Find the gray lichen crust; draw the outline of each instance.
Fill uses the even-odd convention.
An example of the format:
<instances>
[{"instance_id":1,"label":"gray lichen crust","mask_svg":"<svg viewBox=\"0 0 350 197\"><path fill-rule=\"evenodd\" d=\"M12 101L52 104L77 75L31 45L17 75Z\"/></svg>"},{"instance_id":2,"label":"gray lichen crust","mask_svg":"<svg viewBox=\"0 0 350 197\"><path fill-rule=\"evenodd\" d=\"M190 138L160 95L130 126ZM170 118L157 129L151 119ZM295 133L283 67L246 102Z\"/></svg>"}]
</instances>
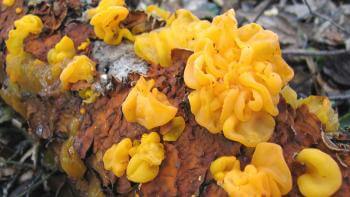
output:
<instances>
[{"instance_id":1,"label":"gray lichen crust","mask_svg":"<svg viewBox=\"0 0 350 197\"><path fill-rule=\"evenodd\" d=\"M100 41L95 41L94 44L92 55L95 60L97 61L98 65L98 69L101 73L105 73L108 75L108 79L112 77L120 81L124 81L127 77L129 73L137 73L141 75L145 75L148 70L148 64L144 61L137 57L134 51L132 43L125 41L118 46L114 46L108 45Z\"/></svg>"}]
</instances>

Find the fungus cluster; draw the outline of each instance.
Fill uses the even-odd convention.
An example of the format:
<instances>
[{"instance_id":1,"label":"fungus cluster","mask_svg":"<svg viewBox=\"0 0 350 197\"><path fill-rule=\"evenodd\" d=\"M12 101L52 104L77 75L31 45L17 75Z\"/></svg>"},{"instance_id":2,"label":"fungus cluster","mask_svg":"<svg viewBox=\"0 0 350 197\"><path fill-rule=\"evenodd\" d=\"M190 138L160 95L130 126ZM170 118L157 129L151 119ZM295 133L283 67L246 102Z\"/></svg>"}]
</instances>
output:
<instances>
[{"instance_id":1,"label":"fungus cluster","mask_svg":"<svg viewBox=\"0 0 350 197\"><path fill-rule=\"evenodd\" d=\"M234 11L230 10L223 14L214 18L212 22L199 19L187 10L177 10L173 15L155 6L149 6L146 11L150 14L155 14L166 21L166 26L150 32L135 36L128 29L123 27L122 22L127 18L129 11L125 6L124 0L101 0L97 7L87 11L87 15L97 37L111 45L117 45L125 38L134 42L134 50L137 55L150 63L166 67L172 66L171 51L178 48L193 51L186 64L183 77L186 85L191 90L188 96L191 110L197 123L213 134L221 133L230 140L236 141L248 147L256 147L251 162L241 171L240 162L235 156L222 156L211 163L210 170L216 182L226 190L230 196L279 196L287 194L292 189L292 176L284 159L282 149L278 144L267 143L276 127L274 117L278 115L277 105L281 93L289 104L296 108L304 104L325 124L327 131L335 131L339 128L338 118L326 97L310 97L298 100L295 92L286 85L293 76L293 71L282 58L277 35L254 23L238 27ZM80 81L93 82L97 64L86 55L77 55L73 40L65 35L47 54L48 65L44 62L34 58L23 50L24 40L31 34L37 35L42 31L43 25L39 17L32 15L26 15L15 22L15 29L10 31L6 45L8 53L6 57L6 71L9 77L7 93L4 89L0 91L1 96L24 114L20 101L21 88L37 93L41 90L42 83L50 84L57 79L61 83L62 91L68 90L70 85ZM141 76L122 104L122 111L126 121L138 123L149 130L159 127L159 131L163 136L163 141L173 142L177 140L184 131L186 124L183 117L176 116L178 109L169 102L167 96L154 87L155 83L154 79L146 80ZM118 178L126 174L128 180L138 183L145 183L154 179L157 175L161 164L165 157L165 149L157 132L142 135L141 141L126 138L110 147L103 155L104 168L113 172ZM336 162L328 155L316 149L303 149L295 159L307 167L307 172L298 178L298 185L302 194L309 196L331 195L339 189L342 179L340 170ZM79 179L85 174L86 167L73 147L73 135L62 145L60 153L60 162L63 169L71 178ZM90 88L79 92L85 103L91 103L99 96ZM88 40L77 47L78 51L86 49L91 42ZM12 0L4 0L2 3L10 7Z\"/></svg>"},{"instance_id":2,"label":"fungus cluster","mask_svg":"<svg viewBox=\"0 0 350 197\"><path fill-rule=\"evenodd\" d=\"M161 126L167 123L174 118L177 112L177 108L171 105L168 100L165 94L159 92L157 88L153 88L155 82L152 80L146 81L142 76L136 84L129 93L127 97L122 105L122 109L124 117L130 122L136 122L148 129L150 129Z\"/></svg>"},{"instance_id":3,"label":"fungus cluster","mask_svg":"<svg viewBox=\"0 0 350 197\"><path fill-rule=\"evenodd\" d=\"M22 82L21 80L25 74L25 61L29 55L24 51L24 42L25 38L32 34L37 35L42 31L43 25L42 21L38 16L32 15L26 15L21 18L15 21L14 25L15 29L14 29L9 32L8 39L5 41L8 53L6 57L6 71L9 77L12 82Z\"/></svg>"},{"instance_id":4,"label":"fungus cluster","mask_svg":"<svg viewBox=\"0 0 350 197\"><path fill-rule=\"evenodd\" d=\"M152 180L157 176L161 163L165 157L165 151L163 146L160 142L160 137L156 132L152 132L149 134L143 134L140 142L134 140L134 145L129 138L122 139L122 141L114 145L107 150L103 157L104 167L107 170L111 170L116 176L120 177L124 175L125 171L127 176L128 180L138 183L144 183L148 182Z\"/></svg>"},{"instance_id":5,"label":"fungus cluster","mask_svg":"<svg viewBox=\"0 0 350 197\"><path fill-rule=\"evenodd\" d=\"M285 86L281 92L281 94L284 98L288 104L289 104L295 109L302 105L306 105L311 113L315 114L318 118L325 126L325 131L330 132L334 132L338 131L339 125L338 115L334 110L331 105L331 103L328 97L322 96L314 96L312 95L305 98L302 98L298 99L297 96L296 92L289 86Z\"/></svg>"},{"instance_id":6,"label":"fungus cluster","mask_svg":"<svg viewBox=\"0 0 350 197\"><path fill-rule=\"evenodd\" d=\"M137 36L134 44L136 53L145 60L166 67L171 64L170 55L172 49L181 48L193 50L194 54L189 57L184 74L184 79L187 86L193 90L188 97L191 105L191 110L199 124L213 133L223 133L228 139L237 141L247 146L253 147L260 142L267 141L272 134L275 124L273 117L278 114L277 105L279 98L279 93L284 85L293 77L293 70L286 64L282 58L277 35L270 31L265 30L257 24L249 24L238 28L233 9L214 18L213 22L201 21L186 10L178 10L164 28Z\"/></svg>"},{"instance_id":7,"label":"fungus cluster","mask_svg":"<svg viewBox=\"0 0 350 197\"><path fill-rule=\"evenodd\" d=\"M211 163L210 170L214 178L220 186L224 188L227 193L231 196L279 196L287 194L292 189L292 177L288 167L284 159L282 149L279 145L271 143L259 143L256 147L255 151L252 157L251 164L248 164L242 172L240 168L240 162L233 156L225 157L221 157Z\"/></svg>"},{"instance_id":8,"label":"fungus cluster","mask_svg":"<svg viewBox=\"0 0 350 197\"><path fill-rule=\"evenodd\" d=\"M94 31L97 37L103 40L106 44L117 45L121 42L123 38L125 38L133 42L134 38L130 31L126 28L121 27L120 24L123 20L125 20L129 13L129 10L124 6L125 4L124 0L103 0L99 3L98 7L88 10L87 14L90 19L91 17L90 24L94 27Z\"/></svg>"},{"instance_id":9,"label":"fungus cluster","mask_svg":"<svg viewBox=\"0 0 350 197\"><path fill-rule=\"evenodd\" d=\"M93 77L95 70L96 63L94 62L86 56L85 55L81 55L79 56L75 56L71 62L65 67L60 76L60 80L64 88L65 87L70 83L75 83L79 81L84 81L91 82L93 81Z\"/></svg>"}]
</instances>

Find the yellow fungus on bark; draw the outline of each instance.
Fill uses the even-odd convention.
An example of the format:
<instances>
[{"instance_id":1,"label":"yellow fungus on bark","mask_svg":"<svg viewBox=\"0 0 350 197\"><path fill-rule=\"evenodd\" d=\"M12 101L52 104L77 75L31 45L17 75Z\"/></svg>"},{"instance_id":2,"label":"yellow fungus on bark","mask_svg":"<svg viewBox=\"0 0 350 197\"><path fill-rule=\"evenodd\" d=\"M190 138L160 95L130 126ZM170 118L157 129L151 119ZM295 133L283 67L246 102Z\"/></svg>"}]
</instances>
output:
<instances>
[{"instance_id":1,"label":"yellow fungus on bark","mask_svg":"<svg viewBox=\"0 0 350 197\"><path fill-rule=\"evenodd\" d=\"M73 138L71 137L65 142L64 142L61 148L59 157L61 166L68 176L73 178L76 179L81 179L84 174L86 170L86 167L84 163L80 158L78 154L75 150L73 146Z\"/></svg>"},{"instance_id":2,"label":"yellow fungus on bark","mask_svg":"<svg viewBox=\"0 0 350 197\"><path fill-rule=\"evenodd\" d=\"M96 63L94 62L86 56L85 55L81 55L79 56L75 56L71 62L64 68L60 76L60 80L64 88L68 88L66 87L71 83L75 83L81 80L88 81L86 82L91 82L93 79L93 75L94 77Z\"/></svg>"},{"instance_id":3,"label":"yellow fungus on bark","mask_svg":"<svg viewBox=\"0 0 350 197\"><path fill-rule=\"evenodd\" d=\"M182 116L178 116L176 117L170 121L169 125L163 128L161 128L161 132L163 135L163 140L166 141L175 141L180 137L184 130L186 125L185 126L185 121L183 117Z\"/></svg>"},{"instance_id":4,"label":"yellow fungus on bark","mask_svg":"<svg viewBox=\"0 0 350 197\"><path fill-rule=\"evenodd\" d=\"M282 89L281 94L288 104L289 104L295 109L296 109L302 105L306 105L311 113L315 114L318 118L325 126L325 131L330 132L334 132L338 131L339 125L338 115L336 111L332 108L331 102L328 97L322 96L316 96L312 95L305 98L303 98L297 99L297 94L291 87L287 86Z\"/></svg>"},{"instance_id":5,"label":"yellow fungus on bark","mask_svg":"<svg viewBox=\"0 0 350 197\"><path fill-rule=\"evenodd\" d=\"M164 146L160 142L160 136L155 132L148 134L143 134L141 140L140 144L133 147L129 152L131 157L130 161L127 167L127 176L128 180L139 183L145 183L150 181L154 179L157 175L159 171L159 167L164 159L165 157L165 153Z\"/></svg>"},{"instance_id":6,"label":"yellow fungus on bark","mask_svg":"<svg viewBox=\"0 0 350 197\"><path fill-rule=\"evenodd\" d=\"M90 39L87 39L87 40L83 42L78 46L78 50L84 50L89 46L91 42L90 43Z\"/></svg>"},{"instance_id":7,"label":"yellow fungus on bark","mask_svg":"<svg viewBox=\"0 0 350 197\"><path fill-rule=\"evenodd\" d=\"M297 182L300 192L305 196L311 197L328 196L332 196L340 187L342 183L342 175L339 167L336 161L329 155L323 152L318 149L312 148L306 148L299 152L296 157L296 160L306 166L306 173L298 177Z\"/></svg>"},{"instance_id":8,"label":"yellow fungus on bark","mask_svg":"<svg viewBox=\"0 0 350 197\"><path fill-rule=\"evenodd\" d=\"M278 113L277 105L279 101L279 94L281 90L293 76L293 71L283 60L277 35L270 31L263 29L260 25L253 23L238 27L234 11L230 10L223 14L216 17L210 22L199 19L186 10L177 10L173 16L154 7L149 7L149 12L154 12L164 18L172 18L166 26L157 30L137 36L134 45L135 52L140 57L153 64L158 64L164 67L171 66L171 50L175 48L181 48L194 51L187 61L184 73L184 80L186 85L193 90L189 95L191 110L198 124L206 128L212 133L222 133L231 140L237 141L247 146L254 147L260 142L266 141L271 137L275 125L274 118Z\"/></svg>"},{"instance_id":9,"label":"yellow fungus on bark","mask_svg":"<svg viewBox=\"0 0 350 197\"><path fill-rule=\"evenodd\" d=\"M135 53L140 57L153 64L158 64L163 67L167 67L171 65L171 50L177 48L188 49L192 49L198 33L208 27L211 24L207 21L201 21L188 10L180 9L175 12L172 16L173 19L168 21L166 26L164 27L148 33L144 33L140 35L136 36L134 46ZM159 10L153 7L149 7L149 11L155 11ZM169 14L161 13L164 18Z\"/></svg>"},{"instance_id":10,"label":"yellow fungus on bark","mask_svg":"<svg viewBox=\"0 0 350 197\"><path fill-rule=\"evenodd\" d=\"M15 2L15 0L3 0L2 3L4 5L8 7L12 6Z\"/></svg>"},{"instance_id":11,"label":"yellow fungus on bark","mask_svg":"<svg viewBox=\"0 0 350 197\"><path fill-rule=\"evenodd\" d=\"M124 6L124 0L118 0L114 1L110 0L103 0L99 3L98 7L88 10L87 15L91 18L90 23L94 27L94 31L97 37L101 39L106 43L112 45L117 45L121 42L124 37L131 41L134 41L134 37L130 31L126 28L121 28L120 23L125 20L129 13L129 10Z\"/></svg>"},{"instance_id":12,"label":"yellow fungus on bark","mask_svg":"<svg viewBox=\"0 0 350 197\"><path fill-rule=\"evenodd\" d=\"M213 161L210 167L210 171L217 182L230 196L281 196L286 194L292 189L292 176L286 163L283 156L282 149L279 145L271 143L259 143L256 148L252 158L251 164L248 164L243 171L241 171L239 160L233 156L224 156Z\"/></svg>"},{"instance_id":13,"label":"yellow fungus on bark","mask_svg":"<svg viewBox=\"0 0 350 197\"><path fill-rule=\"evenodd\" d=\"M142 76L137 82L135 86L131 90L122 105L122 110L125 117L127 121L132 122L136 122L148 129L151 129L156 127L161 126L167 123L174 118L177 112L177 108L171 105L168 100L165 94L159 92L156 88L152 88L155 82L152 80L146 81Z\"/></svg>"},{"instance_id":14,"label":"yellow fungus on bark","mask_svg":"<svg viewBox=\"0 0 350 197\"><path fill-rule=\"evenodd\" d=\"M104 154L103 159L104 167L106 170L110 170L118 177L119 177L123 176L127 168L129 161L129 151L132 147L132 142L129 138L125 138L117 144L115 144L107 150Z\"/></svg>"},{"instance_id":15,"label":"yellow fungus on bark","mask_svg":"<svg viewBox=\"0 0 350 197\"><path fill-rule=\"evenodd\" d=\"M5 41L8 52L6 59L6 71L9 77L12 82L16 82L20 80L20 79L24 74L23 62L28 55L24 50L23 45L25 38L31 34L38 34L42 31L43 25L41 19L37 16L29 14L22 17L14 22L15 29L14 29L9 32L8 39Z\"/></svg>"},{"instance_id":16,"label":"yellow fungus on bark","mask_svg":"<svg viewBox=\"0 0 350 197\"><path fill-rule=\"evenodd\" d=\"M53 65L58 64L62 64L65 60L69 60L73 58L74 57L76 53L73 40L68 37L69 36L64 36L55 46L54 48L50 49L47 55L47 57L49 64Z\"/></svg>"}]
</instances>

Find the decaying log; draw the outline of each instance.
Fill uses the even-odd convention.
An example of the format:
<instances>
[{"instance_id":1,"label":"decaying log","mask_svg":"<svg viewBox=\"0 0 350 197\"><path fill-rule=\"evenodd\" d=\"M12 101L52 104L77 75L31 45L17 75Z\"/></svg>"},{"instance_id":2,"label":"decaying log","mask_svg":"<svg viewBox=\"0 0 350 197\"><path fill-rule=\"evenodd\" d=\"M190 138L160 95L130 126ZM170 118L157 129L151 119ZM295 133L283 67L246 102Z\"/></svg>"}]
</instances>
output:
<instances>
[{"instance_id":1,"label":"decaying log","mask_svg":"<svg viewBox=\"0 0 350 197\"><path fill-rule=\"evenodd\" d=\"M138 193L143 196L189 196L193 195L206 196L227 196L226 192L214 182L208 170L210 164L215 158L225 155L236 155L240 160L243 167L250 161L251 151L238 143L227 140L221 134L213 135L197 124L190 111L187 96L190 91L185 85L182 77L187 58L191 55L190 51L176 49L172 51L172 66L160 69L158 65L149 65L136 57L130 43L125 42L118 46L107 46L103 42L95 40L94 32L86 22L71 20L72 15L79 13L81 8L80 1L57 1L61 10L57 10L46 1L29 9L21 0L16 0L16 6L25 8L22 14L16 14L13 9L1 9L0 16L0 43L3 47L8 32L12 27L14 20L19 18L25 12L40 15L44 21L45 31L40 37L28 37L25 43L25 50L40 60L46 61L46 54L60 39L64 35L69 35L77 46L88 38L92 40L91 45L81 53L87 55L98 63L97 81L94 85L96 89L100 90L101 96L93 104L85 104L75 91L85 84L76 84L70 91L65 93L50 91L36 95L25 96L22 100L26 108L25 117L28 121L29 131L46 140L61 142L68 137L68 132L72 119L76 118L82 121L74 140L74 146L79 155L83 159L89 170L98 174L103 186L116 185L114 192L122 195ZM178 108L178 115L183 116L186 122L186 128L181 137L175 142L165 142L166 157L161 166L159 174L153 181L136 187L124 177L118 178L103 169L102 158L103 153L113 144L118 142L123 138L139 139L142 134L150 131L135 123L127 122L122 113L121 106L129 91L140 75L156 80L155 86L168 97L171 103ZM348 152L330 149L324 142L322 126L321 122L303 106L295 110L281 99L278 107L280 112L276 119L276 128L273 136L270 141L279 144L283 147L285 159L293 175L293 189L290 196L300 195L296 182L296 177L303 173L305 169L293 159L294 155L304 147L316 147L332 156L338 163L341 168L343 176L343 185L336 195L343 196L350 192L350 169L345 165L350 166L350 157ZM136 12L126 20L124 25L131 29L135 28L136 33L165 25L160 23L149 23L149 19L141 12ZM1 46L3 71L6 66L4 61L5 49ZM3 86L7 77L1 78ZM341 134L338 139L348 137Z\"/></svg>"}]
</instances>

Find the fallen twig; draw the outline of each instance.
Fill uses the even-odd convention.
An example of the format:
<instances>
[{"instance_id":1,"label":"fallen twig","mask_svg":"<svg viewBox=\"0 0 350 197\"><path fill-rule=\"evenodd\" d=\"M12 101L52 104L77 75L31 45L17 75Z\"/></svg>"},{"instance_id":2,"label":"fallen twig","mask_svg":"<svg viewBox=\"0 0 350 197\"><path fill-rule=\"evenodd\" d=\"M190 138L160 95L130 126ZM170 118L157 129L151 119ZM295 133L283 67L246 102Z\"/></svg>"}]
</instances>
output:
<instances>
[{"instance_id":1,"label":"fallen twig","mask_svg":"<svg viewBox=\"0 0 350 197\"><path fill-rule=\"evenodd\" d=\"M350 50L343 49L335 50L308 50L300 49L296 49L294 50L283 50L282 53L283 55L290 56L334 56L349 53L350 55Z\"/></svg>"},{"instance_id":2,"label":"fallen twig","mask_svg":"<svg viewBox=\"0 0 350 197\"><path fill-rule=\"evenodd\" d=\"M331 95L327 96L330 98L328 99L335 100L345 100L350 99L350 93L344 93L346 94L336 95Z\"/></svg>"},{"instance_id":3,"label":"fallen twig","mask_svg":"<svg viewBox=\"0 0 350 197\"><path fill-rule=\"evenodd\" d=\"M348 35L350 35L350 32L337 23L331 18L328 16L324 15L320 13L315 10L312 10L310 5L307 0L303 0L308 9L310 13L311 14L330 22L333 25Z\"/></svg>"}]
</instances>

